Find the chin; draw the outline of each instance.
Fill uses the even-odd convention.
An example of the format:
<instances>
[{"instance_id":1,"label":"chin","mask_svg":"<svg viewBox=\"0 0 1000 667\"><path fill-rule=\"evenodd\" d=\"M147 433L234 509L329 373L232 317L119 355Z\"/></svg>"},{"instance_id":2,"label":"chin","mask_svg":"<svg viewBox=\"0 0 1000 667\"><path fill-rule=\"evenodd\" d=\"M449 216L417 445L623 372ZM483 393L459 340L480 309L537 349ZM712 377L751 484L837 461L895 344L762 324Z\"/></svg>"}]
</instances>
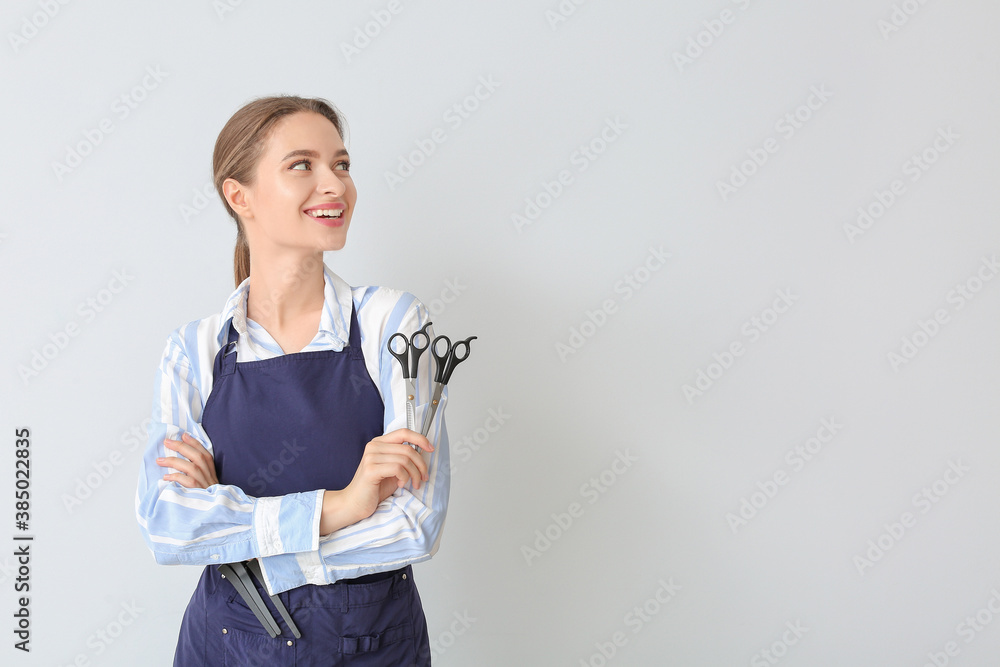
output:
<instances>
[{"instance_id":1,"label":"chin","mask_svg":"<svg viewBox=\"0 0 1000 667\"><path fill-rule=\"evenodd\" d=\"M343 249L346 244L346 232L338 238L327 239L323 246L324 251L335 251Z\"/></svg>"}]
</instances>

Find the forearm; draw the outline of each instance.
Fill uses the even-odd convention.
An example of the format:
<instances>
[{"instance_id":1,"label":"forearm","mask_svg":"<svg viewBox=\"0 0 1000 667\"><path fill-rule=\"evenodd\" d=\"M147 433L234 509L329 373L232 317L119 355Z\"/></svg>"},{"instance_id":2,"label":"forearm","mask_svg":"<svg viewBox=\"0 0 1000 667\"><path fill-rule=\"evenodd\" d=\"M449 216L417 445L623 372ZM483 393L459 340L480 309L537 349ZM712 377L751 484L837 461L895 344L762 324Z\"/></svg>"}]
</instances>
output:
<instances>
[{"instance_id":1,"label":"forearm","mask_svg":"<svg viewBox=\"0 0 1000 667\"><path fill-rule=\"evenodd\" d=\"M136 515L144 538L158 563L166 564L211 564L313 550L318 547L318 528L322 496L321 491L274 497L255 498L247 496L236 486L214 485L208 489L187 489L174 482L159 481L145 489L141 484L136 496Z\"/></svg>"},{"instance_id":2,"label":"forearm","mask_svg":"<svg viewBox=\"0 0 1000 667\"><path fill-rule=\"evenodd\" d=\"M289 554L261 559L269 591L275 593L306 584L324 584L347 578L394 569L430 558L437 550L447 510L450 481L450 466L447 434L442 419L430 433L435 449L428 459L429 480L416 489L408 484L380 503L373 514L329 533L321 531L318 550L307 553Z\"/></svg>"},{"instance_id":3,"label":"forearm","mask_svg":"<svg viewBox=\"0 0 1000 667\"><path fill-rule=\"evenodd\" d=\"M163 475L171 470L169 463L162 465L156 461L160 456L174 453L163 449L162 442L168 435L177 438L178 426L156 421L151 425L136 492L135 511L144 539L158 562L166 564L206 564L237 561L256 557L312 550L318 547L319 520L322 507L322 491L272 497L251 497L236 485L213 484L207 488L188 488L175 481L164 480ZM205 437L196 424L186 424L192 433ZM166 455L164 461L180 460Z\"/></svg>"},{"instance_id":4,"label":"forearm","mask_svg":"<svg viewBox=\"0 0 1000 667\"><path fill-rule=\"evenodd\" d=\"M325 490L323 499L321 517L319 524L319 536L327 535L358 522L365 518L350 501L350 497L341 490Z\"/></svg>"}]
</instances>

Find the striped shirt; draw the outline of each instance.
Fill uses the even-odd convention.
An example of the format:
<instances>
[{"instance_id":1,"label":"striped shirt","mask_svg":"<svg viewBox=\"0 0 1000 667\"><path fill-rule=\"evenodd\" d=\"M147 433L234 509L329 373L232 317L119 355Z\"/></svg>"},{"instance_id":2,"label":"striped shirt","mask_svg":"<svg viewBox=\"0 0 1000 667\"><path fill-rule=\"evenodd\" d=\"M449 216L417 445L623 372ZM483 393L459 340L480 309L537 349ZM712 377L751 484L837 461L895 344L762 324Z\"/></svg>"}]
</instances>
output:
<instances>
[{"instance_id":1,"label":"striped shirt","mask_svg":"<svg viewBox=\"0 0 1000 667\"><path fill-rule=\"evenodd\" d=\"M448 440L443 415L448 396L445 390L427 436L436 449L430 453L420 451L428 465L429 480L415 490L411 482L380 503L372 516L327 535L318 535L324 489L273 497L253 497L235 485L215 484L206 489L190 489L162 477L175 469L157 465L156 457L178 456L163 446L164 438L179 440L186 431L212 452L212 443L201 424L203 409L212 389L214 358L224 343L229 319L239 334L237 356L239 363L270 358L285 354L265 329L246 317L249 277L230 295L221 313L188 323L170 333L154 380L151 424L139 476L135 502L137 519L145 540L158 563L204 565L260 558L267 589L272 594L306 584L321 584L394 569L430 558L437 550L447 510L450 470ZM384 433L405 427L405 388L401 366L387 351L387 339L398 330L408 336L422 327L428 318L427 309L411 294L382 287L351 287L324 264L325 298L318 333L302 351L341 350L348 342L352 303L356 307L366 367L384 402ZM423 354L416 382L416 423L418 431L432 394L431 354Z\"/></svg>"}]
</instances>

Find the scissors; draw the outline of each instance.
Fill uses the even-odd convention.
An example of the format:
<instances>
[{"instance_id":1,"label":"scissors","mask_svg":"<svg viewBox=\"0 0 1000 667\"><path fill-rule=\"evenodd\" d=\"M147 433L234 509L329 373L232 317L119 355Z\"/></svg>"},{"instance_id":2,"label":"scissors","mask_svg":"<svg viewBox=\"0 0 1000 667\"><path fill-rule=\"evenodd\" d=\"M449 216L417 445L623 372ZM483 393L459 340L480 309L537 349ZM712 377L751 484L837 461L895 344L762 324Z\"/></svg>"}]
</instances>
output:
<instances>
[{"instance_id":1,"label":"scissors","mask_svg":"<svg viewBox=\"0 0 1000 667\"><path fill-rule=\"evenodd\" d=\"M415 380L417 375L418 361L423 352L432 346L427 328L433 323L428 321L422 328L415 332L408 338L401 332L394 333L389 339L387 345L389 351L401 365L406 389L406 403L405 408L407 427L411 430L415 430ZM397 352L393 347L393 341L398 337L405 341L405 346L401 352Z\"/></svg>"},{"instance_id":2,"label":"scissors","mask_svg":"<svg viewBox=\"0 0 1000 667\"><path fill-rule=\"evenodd\" d=\"M470 342L478 337L473 335L466 339L458 341L453 344L446 335L438 335L430 346L432 354L436 361L436 369L434 389L430 408L426 411L421 430L422 435L426 436L428 432L442 395L444 386L448 383L453 372L457 365L468 358L470 351ZM440 340L445 342L446 348L443 354L438 353ZM464 353L460 356L458 351L461 345Z\"/></svg>"}]
</instances>

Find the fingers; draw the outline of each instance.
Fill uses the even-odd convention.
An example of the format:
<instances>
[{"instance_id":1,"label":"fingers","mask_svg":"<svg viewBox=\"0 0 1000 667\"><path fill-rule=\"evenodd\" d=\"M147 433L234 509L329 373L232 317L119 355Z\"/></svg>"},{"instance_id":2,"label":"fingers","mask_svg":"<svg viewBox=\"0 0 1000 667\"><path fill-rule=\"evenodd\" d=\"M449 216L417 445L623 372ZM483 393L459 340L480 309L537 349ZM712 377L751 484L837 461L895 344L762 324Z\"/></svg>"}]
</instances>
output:
<instances>
[{"instance_id":1,"label":"fingers","mask_svg":"<svg viewBox=\"0 0 1000 667\"><path fill-rule=\"evenodd\" d=\"M218 483L215 471L214 458L196 438L184 432L181 440L164 439L164 447L176 452L182 456L156 458L156 463L161 466L173 468L181 472L165 475L164 480L175 481L188 488L205 488Z\"/></svg>"},{"instance_id":2,"label":"fingers","mask_svg":"<svg viewBox=\"0 0 1000 667\"><path fill-rule=\"evenodd\" d=\"M422 481L427 480L426 465L415 451L407 447L409 454L402 452L398 454L384 454L372 459L372 469L379 478L395 478L397 481L396 485L401 488L408 482L412 481L414 488L419 489Z\"/></svg>"},{"instance_id":3,"label":"fingers","mask_svg":"<svg viewBox=\"0 0 1000 667\"><path fill-rule=\"evenodd\" d=\"M164 442L166 448L176 451L192 461L197 461L214 460L212 456L199 441L185 432L182 435L182 440L177 440L165 439Z\"/></svg>"},{"instance_id":4,"label":"fingers","mask_svg":"<svg viewBox=\"0 0 1000 667\"><path fill-rule=\"evenodd\" d=\"M156 464L166 467L171 467L180 472L165 475L163 479L170 481L176 481L189 488L206 488L218 482L207 475L204 470L193 464L178 457L166 457L168 458L158 460Z\"/></svg>"},{"instance_id":5,"label":"fingers","mask_svg":"<svg viewBox=\"0 0 1000 667\"><path fill-rule=\"evenodd\" d=\"M384 435L379 438L387 442L400 443L408 443L416 445L428 452L434 451L434 447L426 437L421 434L406 428L401 428Z\"/></svg>"},{"instance_id":6,"label":"fingers","mask_svg":"<svg viewBox=\"0 0 1000 667\"><path fill-rule=\"evenodd\" d=\"M415 488L419 488L421 482L429 479L427 472L427 465L420 453L402 442L392 442L379 437L368 443L359 469L364 469L372 481L380 481L389 478L396 478L398 487L404 486L408 481L412 480Z\"/></svg>"},{"instance_id":7,"label":"fingers","mask_svg":"<svg viewBox=\"0 0 1000 667\"><path fill-rule=\"evenodd\" d=\"M207 488L196 482L195 479L185 474L171 473L162 478L168 481L174 481L187 488Z\"/></svg>"}]
</instances>

